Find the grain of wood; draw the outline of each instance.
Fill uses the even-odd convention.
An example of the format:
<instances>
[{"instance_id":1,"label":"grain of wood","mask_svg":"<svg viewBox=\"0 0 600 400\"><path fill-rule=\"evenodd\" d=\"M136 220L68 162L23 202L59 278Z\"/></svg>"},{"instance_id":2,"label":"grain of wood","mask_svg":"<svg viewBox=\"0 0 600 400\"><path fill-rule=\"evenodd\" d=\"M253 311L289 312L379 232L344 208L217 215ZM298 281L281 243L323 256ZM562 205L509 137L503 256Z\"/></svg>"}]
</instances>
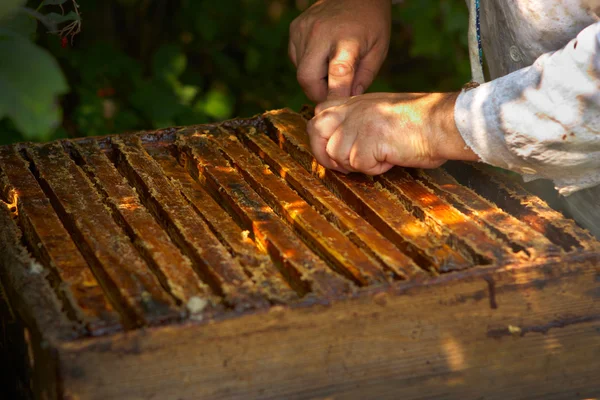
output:
<instances>
[{"instance_id":1,"label":"grain of wood","mask_svg":"<svg viewBox=\"0 0 600 400\"><path fill-rule=\"evenodd\" d=\"M238 261L231 256L203 221L164 175L160 167L145 151L137 138L112 139L116 154L117 166L138 190L146 200L146 206L150 208L158 219L163 221L172 238L194 263L196 270L211 287L216 294L224 296L225 302L237 309L268 307L268 302L245 273ZM208 299L216 304L220 299Z\"/></svg>"},{"instance_id":2,"label":"grain of wood","mask_svg":"<svg viewBox=\"0 0 600 400\"><path fill-rule=\"evenodd\" d=\"M79 168L64 152L60 144L53 143L42 146L32 146L25 149L36 170L38 180L43 185L63 223L67 226L77 245L103 286L113 305L121 314L127 327L156 324L178 317L179 312L175 309L173 299L163 290L155 276L139 255L128 238L114 220L91 183Z\"/></svg>"},{"instance_id":3,"label":"grain of wood","mask_svg":"<svg viewBox=\"0 0 600 400\"><path fill-rule=\"evenodd\" d=\"M72 144L72 150L83 164L83 168L90 176L96 186L104 196L114 215L118 215L122 225L140 252L159 278L162 285L180 301L185 308L194 298L208 299L212 294L210 288L200 280L194 271L190 262L172 242L166 233L141 203L135 191L130 187L125 178L121 175L95 142L80 145Z\"/></svg>"},{"instance_id":4,"label":"grain of wood","mask_svg":"<svg viewBox=\"0 0 600 400\"><path fill-rule=\"evenodd\" d=\"M409 175L404 169L394 168L376 179L409 209L418 214L428 223L436 225L440 229L448 234L453 242L453 247L462 250L468 256L470 252L479 264L489 264L493 260L499 263L508 263L514 256L507 246L497 240L487 228L479 226L466 216L436 195L432 191Z\"/></svg>"},{"instance_id":5,"label":"grain of wood","mask_svg":"<svg viewBox=\"0 0 600 400\"><path fill-rule=\"evenodd\" d=\"M596 242L590 234L577 226L573 220L566 219L562 214L553 210L543 201L509 179L503 179L496 173L468 163L458 165L454 163L448 163L443 167L449 172L462 184L473 189L496 204L501 208L523 221L533 229L541 233L554 243L562 247L567 252L585 248L594 250Z\"/></svg>"},{"instance_id":6,"label":"grain of wood","mask_svg":"<svg viewBox=\"0 0 600 400\"><path fill-rule=\"evenodd\" d=\"M270 255L292 287L302 295L312 291L326 299L331 298L352 292L354 285L332 272L327 265L298 238L276 215L260 196L255 192L235 169L229 165L207 139L197 136L178 135L178 146L180 150L188 154L187 166L194 178L206 182L205 187L210 188L225 199L227 204L247 230L251 231L255 239Z\"/></svg>"},{"instance_id":7,"label":"grain of wood","mask_svg":"<svg viewBox=\"0 0 600 400\"><path fill-rule=\"evenodd\" d=\"M207 224L244 267L258 288L265 293L266 297L272 302L285 304L298 299L296 293L292 290L279 271L275 268L266 252L258 247L249 236L249 232L244 230L234 222L232 218L210 195L206 190L199 185L169 152L166 148L162 147L146 147L147 151L160 165L165 174L175 186L179 188L184 196L197 213L201 215Z\"/></svg>"},{"instance_id":8,"label":"grain of wood","mask_svg":"<svg viewBox=\"0 0 600 400\"><path fill-rule=\"evenodd\" d=\"M535 266L496 269L449 280L444 275L420 285L402 286L395 290L373 292L329 306L302 307L246 316L200 327L188 326L182 329L165 328L137 337L113 337L91 343L72 343L65 346L63 365L78 374L64 376L69 392L83 399L115 399L130 396L142 397L223 399L228 398L308 399L332 397L336 399L476 399L482 396L494 400L535 398L546 399L595 398L599 392L597 373L600 368L600 311L596 280L598 256L585 259L573 258L539 268ZM497 308L490 308L490 296L494 296ZM139 354L131 354L131 348L139 348ZM494 292L490 292L488 281L493 282ZM107 381L119 383L109 386L102 384ZM129 379L120 379L127 372Z\"/></svg>"},{"instance_id":9,"label":"grain of wood","mask_svg":"<svg viewBox=\"0 0 600 400\"><path fill-rule=\"evenodd\" d=\"M414 259L421 267L433 269L437 272L443 272L464 269L473 265L473 260L466 259L464 255L457 252L444 243L445 237L439 232L434 232L412 215L387 192L380 190L370 177L357 175L349 176L326 169L318 164L310 152L305 131L305 122L300 116L284 112L268 113L267 118L274 125L275 131L270 133L276 142L308 171L320 178L328 187L405 253Z\"/></svg>"},{"instance_id":10,"label":"grain of wood","mask_svg":"<svg viewBox=\"0 0 600 400\"><path fill-rule=\"evenodd\" d=\"M27 236L27 241L32 244L31 249L44 266L40 273L56 275L51 280L55 284L57 293L75 320L82 323L91 335L100 335L108 332L122 329L119 314L114 310L102 288L57 215L35 178L29 170L28 164L18 153L16 147L1 147L0 152L0 168L7 179L0 190L5 193L12 192L23 234Z\"/></svg>"},{"instance_id":11,"label":"grain of wood","mask_svg":"<svg viewBox=\"0 0 600 400\"><path fill-rule=\"evenodd\" d=\"M381 265L360 248L355 245L344 233L328 222L326 218L313 208L281 179L274 175L270 168L255 155L250 152L240 143L235 135L221 128L210 133L205 137L218 144L220 152L244 177L269 205L273 209L297 231L302 238L325 259L328 260L333 269L362 286L380 283L388 282L389 278L384 273Z\"/></svg>"},{"instance_id":12,"label":"grain of wood","mask_svg":"<svg viewBox=\"0 0 600 400\"><path fill-rule=\"evenodd\" d=\"M22 354L34 399L61 400L169 398L404 399L557 399L599 397L600 343L600 243L515 184L465 163L452 170L454 179L443 171L402 170L399 178L389 173L391 192L374 179L330 173L314 162L306 140L304 118L287 110L223 123L97 138L84 138L45 145L27 144L0 148L23 163L11 163L0 157L0 282L11 320L18 323L2 333L16 334L14 355ZM319 251L314 239L308 241L281 207L293 199L316 216L304 219L305 228L331 224L375 261L376 270L388 278L393 261L384 261L385 248L375 249L373 236L409 261L406 254L431 271L431 275L400 273L384 283L360 263L360 288ZM42 249L62 238L88 264L105 295L123 318L123 332L86 330L62 290L72 290L59 272L75 255L49 258ZM192 293L200 277L211 286L207 297L191 296L194 315L182 315L184 292ZM164 296L166 307L147 310L143 302ZM56 236L49 237L41 221L57 222ZM194 273L185 268L185 255L194 263ZM361 223L371 233L358 240ZM209 137L219 126L228 133ZM450 255L461 262L443 264ZM213 270L214 260L226 261ZM139 241L156 244L151 249ZM489 264L476 265L484 257Z\"/></svg>"},{"instance_id":13,"label":"grain of wood","mask_svg":"<svg viewBox=\"0 0 600 400\"><path fill-rule=\"evenodd\" d=\"M379 260L397 277L406 278L414 278L425 275L424 270L418 267L413 260L400 251L388 240L372 226L366 223L359 215L327 189L320 180L311 175L289 155L279 148L263 133L253 128L242 130L238 130L238 136L243 143L269 165L274 172L284 179L307 201L329 219L329 221L345 232L352 240Z\"/></svg>"},{"instance_id":14,"label":"grain of wood","mask_svg":"<svg viewBox=\"0 0 600 400\"><path fill-rule=\"evenodd\" d=\"M510 245L515 247L515 252L525 252L529 258L535 259L539 253L548 254L560 254L562 250L537 231L533 229L526 224L475 193L471 190L461 185L450 175L440 168L429 170L417 170L413 176L434 189L436 194L455 206L460 206L462 212L475 222L493 230L496 236L504 238Z\"/></svg>"}]
</instances>

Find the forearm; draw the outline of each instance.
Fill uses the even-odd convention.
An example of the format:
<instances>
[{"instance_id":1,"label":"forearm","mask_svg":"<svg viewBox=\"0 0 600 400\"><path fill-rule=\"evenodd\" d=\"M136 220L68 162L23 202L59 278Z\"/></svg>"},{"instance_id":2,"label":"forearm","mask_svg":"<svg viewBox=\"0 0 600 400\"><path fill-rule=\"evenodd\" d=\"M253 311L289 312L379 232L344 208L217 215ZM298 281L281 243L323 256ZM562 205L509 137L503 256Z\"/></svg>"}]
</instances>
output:
<instances>
[{"instance_id":1,"label":"forearm","mask_svg":"<svg viewBox=\"0 0 600 400\"><path fill-rule=\"evenodd\" d=\"M441 93L432 98L432 108L429 113L431 120L429 124L432 130L430 136L434 142L434 147L438 158L445 160L476 161L480 158L467 146L458 129L455 122L455 115L454 111L459 92L453 92L451 93Z\"/></svg>"},{"instance_id":2,"label":"forearm","mask_svg":"<svg viewBox=\"0 0 600 400\"><path fill-rule=\"evenodd\" d=\"M587 28L561 50L543 55L533 65L460 94L456 100L455 115L456 125L465 141L483 162L522 173L526 179L540 177L553 179L558 190L565 195L600 183L600 92L600 57L598 53L600 24L596 24Z\"/></svg>"}]
</instances>

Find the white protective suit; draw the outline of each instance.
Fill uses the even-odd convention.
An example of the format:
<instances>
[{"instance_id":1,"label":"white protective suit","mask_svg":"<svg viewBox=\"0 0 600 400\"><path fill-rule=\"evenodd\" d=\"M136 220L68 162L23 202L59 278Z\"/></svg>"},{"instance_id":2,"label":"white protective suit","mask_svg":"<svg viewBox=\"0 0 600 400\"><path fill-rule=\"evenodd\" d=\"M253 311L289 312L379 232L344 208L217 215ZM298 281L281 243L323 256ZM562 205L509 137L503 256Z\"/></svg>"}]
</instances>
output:
<instances>
[{"instance_id":1,"label":"white protective suit","mask_svg":"<svg viewBox=\"0 0 600 400\"><path fill-rule=\"evenodd\" d=\"M455 107L455 120L462 137L483 162L520 173L526 181L539 178L551 179L562 197L567 209L577 221L600 238L600 35L599 0L480 0L481 41L491 80L475 88L461 91ZM477 41L470 38L470 54L477 54ZM477 71L478 59L471 59L475 79L481 76ZM471 24L475 21L474 0L470 1Z\"/></svg>"}]
</instances>

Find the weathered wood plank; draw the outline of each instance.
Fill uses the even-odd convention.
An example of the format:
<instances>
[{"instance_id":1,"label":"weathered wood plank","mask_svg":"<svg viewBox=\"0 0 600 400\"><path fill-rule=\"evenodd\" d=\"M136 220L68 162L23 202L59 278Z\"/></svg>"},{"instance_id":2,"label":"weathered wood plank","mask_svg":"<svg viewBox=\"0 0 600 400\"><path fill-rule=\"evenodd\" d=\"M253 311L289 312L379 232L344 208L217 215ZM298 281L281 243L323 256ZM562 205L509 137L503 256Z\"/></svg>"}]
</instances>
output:
<instances>
[{"instance_id":1,"label":"weathered wood plank","mask_svg":"<svg viewBox=\"0 0 600 400\"><path fill-rule=\"evenodd\" d=\"M164 175L160 167L143 149L138 138L112 138L118 168L137 189L157 218L162 221L172 238L192 261L197 271L216 294L224 296L225 302L234 308L240 310L248 308L262 308L268 306L268 302L245 273L238 261L231 256L203 221ZM211 299L211 303L216 303L219 299Z\"/></svg>"},{"instance_id":2,"label":"weathered wood plank","mask_svg":"<svg viewBox=\"0 0 600 400\"><path fill-rule=\"evenodd\" d=\"M285 180L312 206L316 208L358 245L365 250L369 252L381 262L397 277L406 278L414 278L425 275L424 270L418 267L413 260L404 254L372 226L368 224L354 211L325 187L321 181L311 175L290 156L278 147L263 133L258 131L254 128L237 130L238 138L265 162L270 166L272 170Z\"/></svg>"},{"instance_id":3,"label":"weathered wood plank","mask_svg":"<svg viewBox=\"0 0 600 400\"><path fill-rule=\"evenodd\" d=\"M36 177L51 200L63 223L70 232L79 248L112 301L113 306L120 311L127 327L162 323L177 317L179 313L174 307L173 299L163 290L155 276L141 258L127 237L116 223L87 178L71 159L67 157L59 143L54 143L42 146L31 146L26 148L27 155L34 165Z\"/></svg>"},{"instance_id":4,"label":"weathered wood plank","mask_svg":"<svg viewBox=\"0 0 600 400\"><path fill-rule=\"evenodd\" d=\"M600 369L600 306L597 277L600 260L597 255L537 265L500 269L472 270L455 280L441 276L423 284L406 285L399 282L397 288L345 300L326 307L314 305L307 308L279 308L273 312L248 315L214 324L161 329L135 336L118 335L111 338L65 345L61 361L66 371L65 382L66 393L82 400L133 397L228 399L262 398L309 399L321 398L350 399L477 399L483 397L489 400L595 398L600 392L597 373Z\"/></svg>"},{"instance_id":5,"label":"weathered wood plank","mask_svg":"<svg viewBox=\"0 0 600 400\"><path fill-rule=\"evenodd\" d=\"M247 150L238 140L234 134L221 128L211 131L205 137L219 145L220 152L240 173L253 188L267 203L276 212L292 226L307 243L332 265L333 269L362 286L380 283L388 282L389 278L385 275L381 266L365 252L354 244L344 233L339 230L295 192L281 179L275 175L258 157Z\"/></svg>"},{"instance_id":6,"label":"weathered wood plank","mask_svg":"<svg viewBox=\"0 0 600 400\"><path fill-rule=\"evenodd\" d=\"M192 305L199 300L203 300L213 295L210 288L201 281L193 269L191 263L172 242L166 233L148 211L140 202L136 192L130 187L125 179L100 149L95 141L79 145L74 143L70 145L71 150L82 164L82 168L87 172L100 193L106 198L106 202L112 210L113 214L118 217L123 227L146 261L151 266L164 287L190 310Z\"/></svg>"},{"instance_id":7,"label":"weathered wood plank","mask_svg":"<svg viewBox=\"0 0 600 400\"><path fill-rule=\"evenodd\" d=\"M378 177L377 181L381 183L409 209L414 213L422 214L421 218L451 236L455 248L459 249L465 254L472 253L475 260L481 264L489 264L493 259L498 263L505 263L515 258L512 252L501 242L496 240L488 229L479 226L455 208L437 196L429 189L416 180L402 168L394 168Z\"/></svg>"},{"instance_id":8,"label":"weathered wood plank","mask_svg":"<svg viewBox=\"0 0 600 400\"><path fill-rule=\"evenodd\" d=\"M186 164L193 177L201 182L206 182L204 186L221 196L225 200L224 205L230 208L247 230L253 234L255 239L270 255L290 284L300 295L311 291L317 293L321 298L328 299L338 297L353 291L353 285L330 270L325 263L314 254L276 215L258 194L252 190L240 174L223 159L222 155L211 146L208 139L198 136L178 135L178 148L188 156Z\"/></svg>"},{"instance_id":9,"label":"weathered wood plank","mask_svg":"<svg viewBox=\"0 0 600 400\"><path fill-rule=\"evenodd\" d=\"M599 398L600 342L600 243L575 226L561 231L562 218L549 212L543 203L496 177L474 173L476 185L491 187L482 197L458 183L443 170L402 170L401 182L385 176L403 191L393 194L375 179L327 172L311 158L301 116L286 111L216 124L62 142L55 145L19 144L14 177L32 186L18 193L0 166L0 293L11 307L0 307L0 336L6 312L18 321L17 333L23 361L10 367L30 371L34 397L51 400L68 399L177 398L394 399L566 399ZM65 283L36 249L38 241L25 206L27 197L41 196L34 206L53 215L111 300L124 316L125 328L138 328L90 338L59 289ZM361 223L379 234L382 242L407 259L401 249L416 248L414 241L425 247L411 255L423 267L432 268L431 276L407 275L385 284L376 279L359 282L334 272L330 260L325 260L281 206L295 201L315 217L304 221L306 228L320 227L314 218L334 225L365 253L370 236L361 243L344 224L358 228ZM105 266L110 251L116 263L124 263L110 229L122 237L146 274L153 276L155 286L170 302L157 318L140 309L141 319L123 299L106 267L128 276L141 271L130 263ZM166 277L170 266L199 283L199 271L209 286L198 317L182 319L182 308ZM235 268L245 282L226 281L232 290L243 292L237 305L222 290L221 271L208 271L194 259L193 235L208 235L211 246L195 256L209 259L217 251L236 261ZM443 246L461 258L466 268L488 258L491 264L438 275L430 251ZM165 276L158 270L158 248L166 244L178 260L177 267L162 259ZM409 231L410 244L393 221L404 221L410 216L425 238ZM369 250L374 265L387 275L382 257ZM188 254L197 271L179 271ZM213 137L201 134L223 126L228 134ZM159 247L145 249L136 243L145 238ZM206 225L197 231L189 229L192 218ZM446 226L450 216L461 222L461 229ZM90 216L101 214L110 224L102 225ZM501 256L490 250L490 240L499 245ZM286 289L290 297L282 301L278 289ZM363 216L377 211L369 224ZM394 208L387 212L377 202ZM457 240L468 235L470 244ZM228 137L236 130L238 141ZM478 229L485 237L472 236ZM507 208L497 209L494 200ZM150 328L142 318L152 319Z\"/></svg>"},{"instance_id":10,"label":"weathered wood plank","mask_svg":"<svg viewBox=\"0 0 600 400\"><path fill-rule=\"evenodd\" d=\"M590 233L578 227L574 221L566 218L560 213L550 208L544 201L530 193L521 186L508 179L503 179L495 172L470 163L464 163L458 164L450 162L443 166L460 183L470 188L496 204L501 208L527 224L533 229L541 233L554 243L560 246L567 252L579 249L594 249L597 242Z\"/></svg>"},{"instance_id":11,"label":"weathered wood plank","mask_svg":"<svg viewBox=\"0 0 600 400\"><path fill-rule=\"evenodd\" d=\"M36 256L44 265L55 284L55 288L65 307L75 320L80 321L91 335L99 335L122 329L119 315L113 308L99 283L61 222L35 178L29 170L28 164L18 153L16 147L0 147L0 169L6 178L6 182L0 182L0 191L9 194L13 197L25 239Z\"/></svg>"},{"instance_id":12,"label":"weathered wood plank","mask_svg":"<svg viewBox=\"0 0 600 400\"><path fill-rule=\"evenodd\" d=\"M200 214L211 229L240 262L251 276L257 287L261 289L272 302L285 304L298 299L297 295L290 287L281 274L273 264L264 250L258 248L254 242L249 236L249 231L243 231L232 218L189 174L184 167L180 165L164 146L156 146L152 147L146 147L146 151L153 157L160 166L173 185L179 189L196 212Z\"/></svg>"},{"instance_id":13,"label":"weathered wood plank","mask_svg":"<svg viewBox=\"0 0 600 400\"><path fill-rule=\"evenodd\" d=\"M404 252L416 261L419 266L432 269L436 268L441 272L445 272L467 268L473 265L473 260L468 259L444 243L446 237L432 230L412 215L387 192L383 190L369 177L357 174L348 176L326 169L317 163L309 149L308 139L305 130L306 122L298 115L288 112L273 112L266 115L275 128L269 133L277 143L307 170L320 178L330 189Z\"/></svg>"},{"instance_id":14,"label":"weathered wood plank","mask_svg":"<svg viewBox=\"0 0 600 400\"><path fill-rule=\"evenodd\" d=\"M523 222L502 210L464 186L460 185L454 178L442 169L438 169L413 171L415 177L434 189L435 193L456 207L460 207L461 212L468 216L475 222L492 230L496 236L501 238L514 248L515 252L524 251L530 259L535 259L539 254L550 255L557 255L561 253L561 249L550 241L546 237Z\"/></svg>"},{"instance_id":15,"label":"weathered wood plank","mask_svg":"<svg viewBox=\"0 0 600 400\"><path fill-rule=\"evenodd\" d=\"M78 321L70 320L62 309L62 304L47 279L47 273L42 266L31 255L21 242L23 238L22 232L17 225L10 210L11 206L0 199L0 276L5 298L0 301L11 300L8 304L12 318L18 318L24 321L24 324L39 333L43 332L47 340L51 342L70 339L79 336L81 330Z\"/></svg>"}]
</instances>

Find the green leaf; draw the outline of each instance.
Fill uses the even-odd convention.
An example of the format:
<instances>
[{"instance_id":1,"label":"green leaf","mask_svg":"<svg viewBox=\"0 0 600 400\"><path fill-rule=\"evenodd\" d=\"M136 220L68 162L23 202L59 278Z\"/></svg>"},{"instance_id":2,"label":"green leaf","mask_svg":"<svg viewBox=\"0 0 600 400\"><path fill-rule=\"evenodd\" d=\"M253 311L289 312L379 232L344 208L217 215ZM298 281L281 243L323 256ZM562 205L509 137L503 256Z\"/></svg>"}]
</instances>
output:
<instances>
[{"instance_id":1,"label":"green leaf","mask_svg":"<svg viewBox=\"0 0 600 400\"><path fill-rule=\"evenodd\" d=\"M200 110L196 110L189 107L182 111L182 113L178 115L175 121L175 124L181 126L191 125L198 124L209 122L206 115Z\"/></svg>"},{"instance_id":2,"label":"green leaf","mask_svg":"<svg viewBox=\"0 0 600 400\"><path fill-rule=\"evenodd\" d=\"M257 70L260 66L261 56L260 52L256 49L251 47L247 50L245 61L245 67L246 71L252 72Z\"/></svg>"},{"instance_id":3,"label":"green leaf","mask_svg":"<svg viewBox=\"0 0 600 400\"><path fill-rule=\"evenodd\" d=\"M20 12L0 21L2 28L32 39L34 38L37 27L37 23L36 19L25 13Z\"/></svg>"},{"instance_id":4,"label":"green leaf","mask_svg":"<svg viewBox=\"0 0 600 400\"><path fill-rule=\"evenodd\" d=\"M24 141L24 139L19 131L15 128L13 122L6 118L4 119L0 119L0 146L13 143L20 142Z\"/></svg>"},{"instance_id":5,"label":"green leaf","mask_svg":"<svg viewBox=\"0 0 600 400\"><path fill-rule=\"evenodd\" d=\"M216 19L208 18L203 14L199 14L195 26L204 42L211 42L215 40L218 35L219 31L219 25Z\"/></svg>"},{"instance_id":6,"label":"green leaf","mask_svg":"<svg viewBox=\"0 0 600 400\"><path fill-rule=\"evenodd\" d=\"M7 16L14 14L18 9L20 7L24 5L26 1L27 0L0 0L0 19L2 19Z\"/></svg>"},{"instance_id":7,"label":"green leaf","mask_svg":"<svg viewBox=\"0 0 600 400\"><path fill-rule=\"evenodd\" d=\"M59 5L63 4L68 0L44 0L41 4L41 6L50 5Z\"/></svg>"},{"instance_id":8,"label":"green leaf","mask_svg":"<svg viewBox=\"0 0 600 400\"><path fill-rule=\"evenodd\" d=\"M233 100L225 92L215 89L211 89L206 95L204 99L195 105L195 109L202 112L211 117L217 119L226 119L232 116L233 108Z\"/></svg>"},{"instance_id":9,"label":"green leaf","mask_svg":"<svg viewBox=\"0 0 600 400\"><path fill-rule=\"evenodd\" d=\"M152 122L153 127L157 128L161 128L174 125L173 121L176 115L186 108L179 103L177 98L172 92L169 87L166 87L162 82L150 81L141 87L131 95L130 100L131 104L143 114L147 118Z\"/></svg>"},{"instance_id":10,"label":"green leaf","mask_svg":"<svg viewBox=\"0 0 600 400\"><path fill-rule=\"evenodd\" d=\"M74 11L70 11L69 13L62 15L63 14L54 13L50 13L45 15L44 18L46 20L53 24L59 24L70 21L76 21L80 19L79 15L77 15Z\"/></svg>"},{"instance_id":11,"label":"green leaf","mask_svg":"<svg viewBox=\"0 0 600 400\"><path fill-rule=\"evenodd\" d=\"M22 132L26 139L46 140L61 119L61 111L57 103L57 96L66 92L68 88L66 81L57 63L48 52L38 47L29 41L16 35L9 35L0 33L0 86L0 119L6 116L12 119L16 127Z\"/></svg>"},{"instance_id":12,"label":"green leaf","mask_svg":"<svg viewBox=\"0 0 600 400\"><path fill-rule=\"evenodd\" d=\"M153 60L153 70L155 77L162 79L167 82L174 83L185 70L187 66L187 57L177 45L164 45L159 48L154 55Z\"/></svg>"},{"instance_id":13,"label":"green leaf","mask_svg":"<svg viewBox=\"0 0 600 400\"><path fill-rule=\"evenodd\" d=\"M192 85L183 85L179 84L174 87L175 94L176 94L178 98L180 103L184 105L190 105L198 93L200 87Z\"/></svg>"}]
</instances>

